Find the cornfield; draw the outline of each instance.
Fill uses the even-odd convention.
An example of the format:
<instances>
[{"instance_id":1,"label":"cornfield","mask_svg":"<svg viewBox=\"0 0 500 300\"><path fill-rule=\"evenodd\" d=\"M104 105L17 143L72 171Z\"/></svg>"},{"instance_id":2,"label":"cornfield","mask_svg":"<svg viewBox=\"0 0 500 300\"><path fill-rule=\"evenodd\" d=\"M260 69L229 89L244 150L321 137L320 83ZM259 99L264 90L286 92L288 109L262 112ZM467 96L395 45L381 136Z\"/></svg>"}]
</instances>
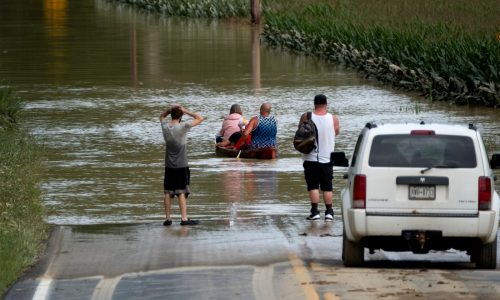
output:
<instances>
[{"instance_id":1,"label":"cornfield","mask_svg":"<svg viewBox=\"0 0 500 300\"><path fill-rule=\"evenodd\" d=\"M249 5L247 0L119 0L117 1L129 4L151 11L155 11L170 16L181 16L203 18L221 18L240 17L247 16L249 12Z\"/></svg>"},{"instance_id":2,"label":"cornfield","mask_svg":"<svg viewBox=\"0 0 500 300\"><path fill-rule=\"evenodd\" d=\"M477 1L463 1L459 0L439 1L424 0L414 1L348 0L330 1L303 1L287 7L282 6L286 1L268 0L265 12L265 26L263 37L268 44L301 53L323 57L328 60L338 61L354 67L379 80L392 83L397 86L413 90L419 90L435 99L451 99L458 103L472 103L500 107L500 43L498 39L500 4L495 0Z\"/></svg>"}]
</instances>

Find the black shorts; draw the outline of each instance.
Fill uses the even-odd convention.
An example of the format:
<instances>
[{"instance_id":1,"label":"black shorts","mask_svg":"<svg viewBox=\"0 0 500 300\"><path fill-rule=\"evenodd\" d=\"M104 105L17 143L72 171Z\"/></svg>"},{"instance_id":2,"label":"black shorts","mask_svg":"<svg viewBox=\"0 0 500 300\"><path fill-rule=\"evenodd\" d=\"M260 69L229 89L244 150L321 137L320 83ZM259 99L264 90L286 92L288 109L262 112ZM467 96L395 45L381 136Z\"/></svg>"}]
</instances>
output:
<instances>
[{"instance_id":1,"label":"black shorts","mask_svg":"<svg viewBox=\"0 0 500 300\"><path fill-rule=\"evenodd\" d=\"M234 133L229 137L229 141L232 143L234 143L238 142L238 140L242 137L242 133L240 132L236 132Z\"/></svg>"},{"instance_id":2,"label":"black shorts","mask_svg":"<svg viewBox=\"0 0 500 300\"><path fill-rule=\"evenodd\" d=\"M190 171L188 167L180 168L173 168L165 167L164 184L164 193L173 196L177 196L180 194L185 194L186 198L188 197L189 193L190 175Z\"/></svg>"},{"instance_id":3,"label":"black shorts","mask_svg":"<svg viewBox=\"0 0 500 300\"><path fill-rule=\"evenodd\" d=\"M333 191L332 179L333 181L333 167L331 163L321 163L309 161L304 161L303 165L304 169L304 174L307 185L307 190L309 191L321 188L322 191Z\"/></svg>"}]
</instances>

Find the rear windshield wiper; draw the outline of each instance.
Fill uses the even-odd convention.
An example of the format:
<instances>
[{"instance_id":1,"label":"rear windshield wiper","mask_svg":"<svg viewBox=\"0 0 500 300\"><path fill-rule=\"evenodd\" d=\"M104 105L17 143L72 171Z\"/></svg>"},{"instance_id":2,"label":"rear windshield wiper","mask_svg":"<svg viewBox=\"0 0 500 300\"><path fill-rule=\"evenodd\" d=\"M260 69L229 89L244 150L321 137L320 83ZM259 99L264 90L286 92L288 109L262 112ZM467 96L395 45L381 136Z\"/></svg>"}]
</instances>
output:
<instances>
[{"instance_id":1,"label":"rear windshield wiper","mask_svg":"<svg viewBox=\"0 0 500 300\"><path fill-rule=\"evenodd\" d=\"M430 166L426 168L421 170L420 173L423 174L428 171L434 168L456 168L460 167L456 164L449 164L445 165L438 165Z\"/></svg>"}]
</instances>

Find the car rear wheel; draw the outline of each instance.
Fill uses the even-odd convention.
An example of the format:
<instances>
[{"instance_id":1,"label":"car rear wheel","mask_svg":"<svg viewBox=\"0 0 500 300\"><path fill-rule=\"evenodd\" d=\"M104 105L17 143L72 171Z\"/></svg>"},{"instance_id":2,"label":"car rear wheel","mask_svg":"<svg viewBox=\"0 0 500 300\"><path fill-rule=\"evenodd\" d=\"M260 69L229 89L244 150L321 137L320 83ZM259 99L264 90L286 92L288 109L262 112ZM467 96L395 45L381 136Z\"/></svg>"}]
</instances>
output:
<instances>
[{"instance_id":1,"label":"car rear wheel","mask_svg":"<svg viewBox=\"0 0 500 300\"><path fill-rule=\"evenodd\" d=\"M363 265L364 261L364 248L361 243L358 243L350 241L349 242L344 229L343 234L343 243L342 258L346 267L358 267Z\"/></svg>"},{"instance_id":2,"label":"car rear wheel","mask_svg":"<svg viewBox=\"0 0 500 300\"><path fill-rule=\"evenodd\" d=\"M476 268L483 269L496 269L497 261L496 262L497 254L497 238L495 238L495 240L491 243L480 245L478 248L476 257L474 257L476 261Z\"/></svg>"}]
</instances>

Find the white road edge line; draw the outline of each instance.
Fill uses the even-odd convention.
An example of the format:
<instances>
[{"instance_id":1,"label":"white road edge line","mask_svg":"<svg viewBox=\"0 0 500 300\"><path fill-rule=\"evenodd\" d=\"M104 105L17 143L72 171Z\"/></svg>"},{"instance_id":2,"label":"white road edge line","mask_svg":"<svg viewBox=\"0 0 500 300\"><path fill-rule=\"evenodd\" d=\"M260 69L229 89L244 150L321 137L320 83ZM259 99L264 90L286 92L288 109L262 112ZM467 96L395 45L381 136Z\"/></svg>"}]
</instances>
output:
<instances>
[{"instance_id":1,"label":"white road edge line","mask_svg":"<svg viewBox=\"0 0 500 300\"><path fill-rule=\"evenodd\" d=\"M102 278L94 290L91 300L103 300L112 299L114 292L115 289L122 277L123 276L116 276L118 277L106 278Z\"/></svg>"},{"instance_id":2,"label":"white road edge line","mask_svg":"<svg viewBox=\"0 0 500 300\"><path fill-rule=\"evenodd\" d=\"M273 282L274 266L268 266L266 267L255 267L252 280L253 291L256 299L269 300L275 300L276 298L274 294Z\"/></svg>"},{"instance_id":3,"label":"white road edge line","mask_svg":"<svg viewBox=\"0 0 500 300\"><path fill-rule=\"evenodd\" d=\"M37 287L32 299L35 300L43 300L47 299L48 293L49 295L50 287L51 285L53 280L50 278L40 278L40 281Z\"/></svg>"}]
</instances>

